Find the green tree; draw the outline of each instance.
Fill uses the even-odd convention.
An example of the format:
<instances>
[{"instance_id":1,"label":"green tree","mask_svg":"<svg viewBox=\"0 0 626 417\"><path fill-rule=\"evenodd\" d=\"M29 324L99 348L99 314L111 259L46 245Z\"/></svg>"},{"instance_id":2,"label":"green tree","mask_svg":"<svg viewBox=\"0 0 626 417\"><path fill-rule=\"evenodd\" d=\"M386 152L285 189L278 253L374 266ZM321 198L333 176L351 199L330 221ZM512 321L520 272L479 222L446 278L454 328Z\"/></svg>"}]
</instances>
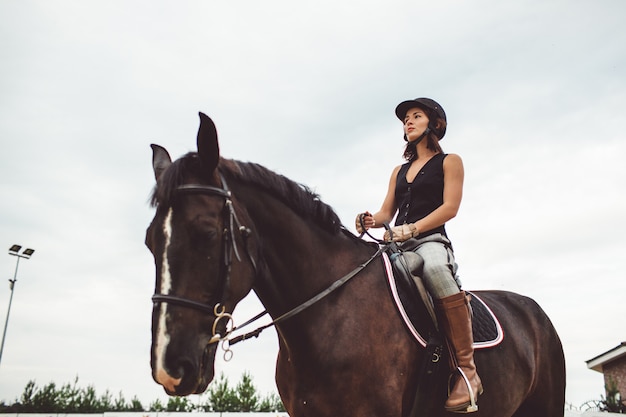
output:
<instances>
[{"instance_id":1,"label":"green tree","mask_svg":"<svg viewBox=\"0 0 626 417\"><path fill-rule=\"evenodd\" d=\"M75 412L82 413L90 413L99 412L97 394L93 386L88 386L87 388L81 389L78 402L77 407Z\"/></svg>"},{"instance_id":2,"label":"green tree","mask_svg":"<svg viewBox=\"0 0 626 417\"><path fill-rule=\"evenodd\" d=\"M50 382L48 385L44 386L41 390L37 390L32 398L32 412L39 413L57 413L60 411L60 407L57 401L57 395L56 386L54 382Z\"/></svg>"},{"instance_id":3,"label":"green tree","mask_svg":"<svg viewBox=\"0 0 626 417\"><path fill-rule=\"evenodd\" d=\"M244 372L239 383L238 383L236 388L237 400L237 411L242 412L248 412L257 411L259 399L255 387L252 382L252 378L249 372Z\"/></svg>"},{"instance_id":4,"label":"green tree","mask_svg":"<svg viewBox=\"0 0 626 417\"><path fill-rule=\"evenodd\" d=\"M224 412L230 412L237 411L236 407L237 405L237 396L235 391L231 388L230 388L228 380L223 373L221 373L218 381L212 383L212 387L208 390L208 401L203 406L199 406L205 411Z\"/></svg>"},{"instance_id":5,"label":"green tree","mask_svg":"<svg viewBox=\"0 0 626 417\"><path fill-rule=\"evenodd\" d=\"M103 395L98 395L94 386L90 385L85 388L79 388L77 376L72 383L66 383L59 388L55 383L51 382L41 388L32 380L27 383L19 399L10 405L0 402L0 413L31 413L54 414L120 412L126 411L181 412L202 411L225 412L254 412L259 411L270 412L274 411L285 412L284 407L279 397L274 393L261 399L254 385L250 373L246 371L242 376L240 381L234 389L229 386L229 382L223 373L207 392L208 400L196 406L186 397L171 397L165 406L159 399L152 402L146 410L136 396L128 403L121 392L114 398L110 391L106 390Z\"/></svg>"},{"instance_id":6,"label":"green tree","mask_svg":"<svg viewBox=\"0 0 626 417\"><path fill-rule=\"evenodd\" d=\"M68 383L59 388L52 382L40 388L33 380L28 382L19 400L10 406L0 405L0 412L23 413L99 413L110 411L144 411L140 402L135 396L130 404L126 402L121 391L115 401L108 389L103 395L98 395L94 387L78 388L78 377L73 384Z\"/></svg>"},{"instance_id":7,"label":"green tree","mask_svg":"<svg viewBox=\"0 0 626 417\"><path fill-rule=\"evenodd\" d=\"M283 403L279 396L275 392L263 397L259 404L258 409L259 412L284 412L286 411Z\"/></svg>"},{"instance_id":8,"label":"green tree","mask_svg":"<svg viewBox=\"0 0 626 417\"><path fill-rule=\"evenodd\" d=\"M112 399L112 395L109 390L106 390L100 397L96 402L95 408L99 411L96 412L105 412L109 410L114 410L113 400ZM95 388L94 391L95 393Z\"/></svg>"},{"instance_id":9,"label":"green tree","mask_svg":"<svg viewBox=\"0 0 626 417\"><path fill-rule=\"evenodd\" d=\"M126 411L132 411L139 412L144 411L144 407L136 395L131 400L131 401Z\"/></svg>"},{"instance_id":10,"label":"green tree","mask_svg":"<svg viewBox=\"0 0 626 417\"><path fill-rule=\"evenodd\" d=\"M31 403L33 397L36 390L36 388L35 381L31 380L27 384L21 397L21 404L24 404Z\"/></svg>"},{"instance_id":11,"label":"green tree","mask_svg":"<svg viewBox=\"0 0 626 417\"><path fill-rule=\"evenodd\" d=\"M149 406L148 411L157 412L162 412L166 411L166 408L159 399L154 400Z\"/></svg>"},{"instance_id":12,"label":"green tree","mask_svg":"<svg viewBox=\"0 0 626 417\"><path fill-rule=\"evenodd\" d=\"M187 397L170 397L167 404L166 411L171 412L190 412L194 410L194 406Z\"/></svg>"},{"instance_id":13,"label":"green tree","mask_svg":"<svg viewBox=\"0 0 626 417\"><path fill-rule=\"evenodd\" d=\"M78 377L75 377L73 385L69 383L63 385L57 397L57 401L61 404L61 408L64 412L68 412L70 410L76 410L78 406L80 399L80 390L78 387Z\"/></svg>"}]
</instances>

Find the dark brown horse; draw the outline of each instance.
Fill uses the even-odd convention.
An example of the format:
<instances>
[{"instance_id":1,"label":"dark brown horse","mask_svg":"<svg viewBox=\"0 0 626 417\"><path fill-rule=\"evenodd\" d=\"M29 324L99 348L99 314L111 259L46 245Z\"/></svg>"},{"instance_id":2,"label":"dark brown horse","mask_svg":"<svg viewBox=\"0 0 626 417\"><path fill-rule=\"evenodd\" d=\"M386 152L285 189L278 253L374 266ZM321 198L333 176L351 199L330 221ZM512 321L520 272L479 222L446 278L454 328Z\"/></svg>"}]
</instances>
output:
<instances>
[{"instance_id":1,"label":"dark brown horse","mask_svg":"<svg viewBox=\"0 0 626 417\"><path fill-rule=\"evenodd\" d=\"M380 256L372 258L378 245L367 243L345 230L335 212L305 187L253 163L246 163L220 158L216 129L211 119L202 114L197 141L198 150L173 162L165 149L153 144L153 166L157 181L152 200L157 212L147 231L146 242L156 261L156 284L152 323L151 364L154 378L171 396L203 392L214 377L214 360L219 339L229 337L229 314L252 289L274 319L324 291L340 278L354 271L354 278L304 310L276 324L279 340L276 381L282 401L291 416L407 416L413 404L424 349L413 341L396 311L384 275L384 266ZM486 391L479 399L478 416L563 417L565 382L564 358L560 340L548 317L532 299L509 292L477 292L501 320L505 339L496 347L477 351L475 359ZM418 415L443 416L444 394L432 396L431 413ZM371 259L361 270L354 269Z\"/></svg>"}]
</instances>

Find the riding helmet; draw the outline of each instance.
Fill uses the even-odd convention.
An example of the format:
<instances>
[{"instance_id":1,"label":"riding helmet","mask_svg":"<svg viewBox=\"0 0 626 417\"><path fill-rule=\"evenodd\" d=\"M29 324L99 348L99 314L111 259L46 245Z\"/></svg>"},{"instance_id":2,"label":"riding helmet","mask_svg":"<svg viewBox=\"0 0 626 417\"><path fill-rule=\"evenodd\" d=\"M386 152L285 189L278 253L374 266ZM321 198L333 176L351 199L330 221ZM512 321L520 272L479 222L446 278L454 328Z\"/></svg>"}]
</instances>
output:
<instances>
[{"instance_id":1,"label":"riding helmet","mask_svg":"<svg viewBox=\"0 0 626 417\"><path fill-rule=\"evenodd\" d=\"M447 122L445 111L443 109L437 102L429 98L417 98L412 100L403 101L396 107L395 112L398 118L403 122L408 110L414 107L418 107L428 112L429 118L429 129L434 132L440 140L445 136L446 129L445 125L442 129L435 129L435 120L431 115L433 114Z\"/></svg>"}]
</instances>

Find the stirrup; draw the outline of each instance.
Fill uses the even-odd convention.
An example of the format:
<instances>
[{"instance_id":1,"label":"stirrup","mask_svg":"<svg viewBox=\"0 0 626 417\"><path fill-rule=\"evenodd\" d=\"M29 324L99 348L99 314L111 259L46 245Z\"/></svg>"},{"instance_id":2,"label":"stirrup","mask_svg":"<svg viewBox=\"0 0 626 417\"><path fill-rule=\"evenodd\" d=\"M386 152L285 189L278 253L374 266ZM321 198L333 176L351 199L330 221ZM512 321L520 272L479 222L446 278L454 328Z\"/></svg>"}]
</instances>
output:
<instances>
[{"instance_id":1,"label":"stirrup","mask_svg":"<svg viewBox=\"0 0 626 417\"><path fill-rule=\"evenodd\" d=\"M478 406L476 402L476 398L468 378L460 367L457 367L457 370L463 379L468 389L470 397L470 402L465 409L451 410L445 409L449 412L464 413L470 413L478 411ZM450 388L448 388L448 395L450 395ZM477 394L480 395L480 392ZM450 384L447 385L450 386Z\"/></svg>"}]
</instances>

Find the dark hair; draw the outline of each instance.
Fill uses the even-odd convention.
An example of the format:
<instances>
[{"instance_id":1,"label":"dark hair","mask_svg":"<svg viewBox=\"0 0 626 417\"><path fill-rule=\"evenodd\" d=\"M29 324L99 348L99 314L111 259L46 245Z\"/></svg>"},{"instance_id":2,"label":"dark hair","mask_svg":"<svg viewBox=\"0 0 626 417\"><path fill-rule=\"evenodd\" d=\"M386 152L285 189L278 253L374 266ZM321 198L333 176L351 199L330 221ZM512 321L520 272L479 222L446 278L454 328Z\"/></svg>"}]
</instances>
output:
<instances>
[{"instance_id":1,"label":"dark hair","mask_svg":"<svg viewBox=\"0 0 626 417\"><path fill-rule=\"evenodd\" d=\"M429 118L429 126L430 132L426 135L427 147L428 149L439 153L443 151L439 143L440 138L435 133L435 131L445 131L446 126L447 124L445 120L429 112L427 115ZM415 142L408 142L406 145L403 156L407 161L412 162L418 158L417 149L417 143Z\"/></svg>"}]
</instances>

